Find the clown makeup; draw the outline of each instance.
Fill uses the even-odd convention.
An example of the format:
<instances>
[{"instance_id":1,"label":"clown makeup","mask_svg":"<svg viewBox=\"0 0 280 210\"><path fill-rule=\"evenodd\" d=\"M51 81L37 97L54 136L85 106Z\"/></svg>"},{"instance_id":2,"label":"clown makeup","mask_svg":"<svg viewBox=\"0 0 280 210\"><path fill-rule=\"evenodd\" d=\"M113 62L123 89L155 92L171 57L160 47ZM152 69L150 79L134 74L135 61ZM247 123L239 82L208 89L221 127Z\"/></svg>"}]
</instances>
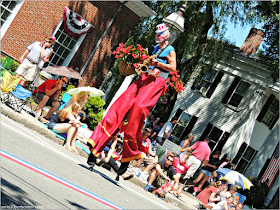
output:
<instances>
[{"instance_id":1,"label":"clown makeup","mask_svg":"<svg viewBox=\"0 0 280 210\"><path fill-rule=\"evenodd\" d=\"M157 34L156 37L156 43L158 43L158 44L164 41L165 39L163 35L164 35L164 31L163 34Z\"/></svg>"}]
</instances>

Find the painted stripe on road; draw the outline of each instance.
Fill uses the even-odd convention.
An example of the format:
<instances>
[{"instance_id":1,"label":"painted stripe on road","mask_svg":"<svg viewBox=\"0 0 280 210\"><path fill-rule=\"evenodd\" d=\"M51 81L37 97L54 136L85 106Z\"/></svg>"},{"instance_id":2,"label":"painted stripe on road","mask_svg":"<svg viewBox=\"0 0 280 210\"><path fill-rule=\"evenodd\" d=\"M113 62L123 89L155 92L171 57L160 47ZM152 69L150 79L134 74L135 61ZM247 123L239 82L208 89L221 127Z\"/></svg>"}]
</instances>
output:
<instances>
[{"instance_id":1,"label":"painted stripe on road","mask_svg":"<svg viewBox=\"0 0 280 210\"><path fill-rule=\"evenodd\" d=\"M89 197L94 199L99 202L104 204L114 209L123 209L123 208L115 204L111 203L111 202L83 189L73 184L54 175L37 167L18 158L2 150L1 151L1 156L2 156L31 170L59 183L76 191Z\"/></svg>"}]
</instances>

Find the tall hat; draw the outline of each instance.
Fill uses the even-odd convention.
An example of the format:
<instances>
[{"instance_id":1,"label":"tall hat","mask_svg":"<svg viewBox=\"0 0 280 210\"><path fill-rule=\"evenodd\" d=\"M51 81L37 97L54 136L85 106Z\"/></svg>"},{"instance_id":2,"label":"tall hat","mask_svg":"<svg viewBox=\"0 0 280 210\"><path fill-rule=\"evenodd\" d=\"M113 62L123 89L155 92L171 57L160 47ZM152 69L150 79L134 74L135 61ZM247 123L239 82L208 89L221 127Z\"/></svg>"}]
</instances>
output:
<instances>
[{"instance_id":1,"label":"tall hat","mask_svg":"<svg viewBox=\"0 0 280 210\"><path fill-rule=\"evenodd\" d=\"M162 23L156 26L156 28L158 30L154 31L157 33L161 33L167 30L168 30L168 29L165 24L166 23Z\"/></svg>"}]
</instances>

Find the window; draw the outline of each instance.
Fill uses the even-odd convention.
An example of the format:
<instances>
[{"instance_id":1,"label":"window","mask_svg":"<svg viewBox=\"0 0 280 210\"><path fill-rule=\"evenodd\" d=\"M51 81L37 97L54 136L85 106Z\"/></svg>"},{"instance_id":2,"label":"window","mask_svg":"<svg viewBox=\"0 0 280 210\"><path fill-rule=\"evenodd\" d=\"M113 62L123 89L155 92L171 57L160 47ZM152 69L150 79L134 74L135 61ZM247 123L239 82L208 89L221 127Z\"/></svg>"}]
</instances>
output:
<instances>
[{"instance_id":1,"label":"window","mask_svg":"<svg viewBox=\"0 0 280 210\"><path fill-rule=\"evenodd\" d=\"M268 99L264 106L263 107L257 119L260 122L262 122L270 128L268 129L272 129L275 124L277 121L279 117L279 102L275 97L274 95L271 95Z\"/></svg>"},{"instance_id":2,"label":"window","mask_svg":"<svg viewBox=\"0 0 280 210\"><path fill-rule=\"evenodd\" d=\"M235 170L243 174L247 171L246 170L251 162L255 156L257 152L258 151L256 151L245 143L243 143L234 159L232 162L235 164L236 164Z\"/></svg>"},{"instance_id":3,"label":"window","mask_svg":"<svg viewBox=\"0 0 280 210\"><path fill-rule=\"evenodd\" d=\"M1 14L0 18L1 22L0 29L1 27L1 40L4 35L6 31L10 25L12 21L16 15L20 8L23 3L23 1L1 1L0 4L1 10Z\"/></svg>"},{"instance_id":4,"label":"window","mask_svg":"<svg viewBox=\"0 0 280 210\"><path fill-rule=\"evenodd\" d=\"M172 135L175 141L173 142L177 142L179 144L181 140L184 140L182 139L187 137L186 136L190 133L194 126L198 118L196 116L192 116L187 113L182 111L179 108L175 116L178 116L178 113L180 113L177 123L174 126L174 128L172 132Z\"/></svg>"},{"instance_id":5,"label":"window","mask_svg":"<svg viewBox=\"0 0 280 210\"><path fill-rule=\"evenodd\" d=\"M54 45L53 46L53 53L50 58L49 62L45 63L43 67L46 67L50 65L57 66L68 66L72 58L75 54L84 38L85 38L86 34L84 34L80 36L71 36L67 34L64 28L63 21L61 20L56 29L53 35L56 37L56 41Z\"/></svg>"},{"instance_id":6,"label":"window","mask_svg":"<svg viewBox=\"0 0 280 210\"><path fill-rule=\"evenodd\" d=\"M217 72L216 70L212 69L212 70L205 73L202 77L198 77L194 83L192 89L197 89L204 95L208 98L210 98L212 95L217 86L221 80L223 73L221 72Z\"/></svg>"},{"instance_id":7,"label":"window","mask_svg":"<svg viewBox=\"0 0 280 210\"><path fill-rule=\"evenodd\" d=\"M223 103L228 104L235 107L239 107L238 106L245 95L250 86L250 84L246 82L242 81L241 80L239 77L236 77L231 85L222 101Z\"/></svg>"},{"instance_id":8,"label":"window","mask_svg":"<svg viewBox=\"0 0 280 210\"><path fill-rule=\"evenodd\" d=\"M217 151L221 151L223 147L230 135L230 133L226 132L225 132L214 126L210 123L208 123L208 124L206 127L199 140L202 141L204 140L205 136L209 136L211 140L209 143L209 147L210 147L212 152Z\"/></svg>"}]
</instances>

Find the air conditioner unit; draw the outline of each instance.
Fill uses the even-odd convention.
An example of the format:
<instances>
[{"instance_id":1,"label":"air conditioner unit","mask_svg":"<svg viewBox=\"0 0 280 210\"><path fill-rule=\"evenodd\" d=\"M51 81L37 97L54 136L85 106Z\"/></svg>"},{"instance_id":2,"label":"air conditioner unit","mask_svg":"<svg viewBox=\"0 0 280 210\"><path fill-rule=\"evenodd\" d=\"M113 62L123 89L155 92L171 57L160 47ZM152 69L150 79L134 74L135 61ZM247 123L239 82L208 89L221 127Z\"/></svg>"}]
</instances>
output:
<instances>
[{"instance_id":1,"label":"air conditioner unit","mask_svg":"<svg viewBox=\"0 0 280 210\"><path fill-rule=\"evenodd\" d=\"M205 87L201 87L200 90L200 94L201 92L204 96L207 92L207 89Z\"/></svg>"}]
</instances>

